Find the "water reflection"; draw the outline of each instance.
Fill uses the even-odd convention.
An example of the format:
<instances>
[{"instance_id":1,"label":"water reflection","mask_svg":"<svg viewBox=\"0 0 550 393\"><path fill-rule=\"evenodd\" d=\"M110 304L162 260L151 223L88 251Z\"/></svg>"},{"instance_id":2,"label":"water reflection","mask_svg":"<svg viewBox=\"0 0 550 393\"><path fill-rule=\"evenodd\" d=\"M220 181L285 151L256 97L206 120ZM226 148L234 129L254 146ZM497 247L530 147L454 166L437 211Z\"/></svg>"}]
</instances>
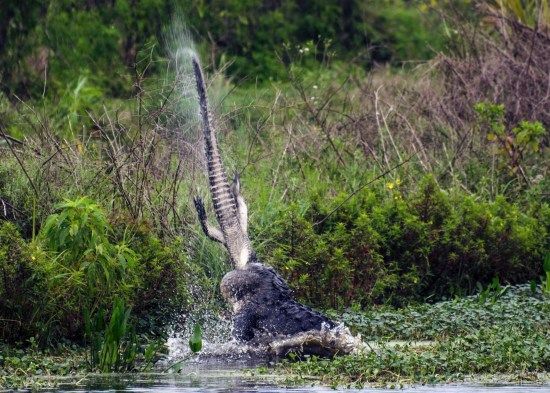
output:
<instances>
[{"instance_id":1,"label":"water reflection","mask_svg":"<svg viewBox=\"0 0 550 393\"><path fill-rule=\"evenodd\" d=\"M277 379L272 375L268 376L254 375L250 372L246 372L228 369L207 369L197 367L183 370L181 374L134 374L98 375L90 376L80 380L67 380L61 383L57 392L154 392L175 392L189 393L200 392L223 393L237 392L280 393L319 393L340 391L345 392L360 392L387 393L391 392L418 393L493 393L501 392L508 393L537 393L550 392L550 385L538 386L534 385L516 386L485 386L461 384L432 386L423 386L400 389L389 389L371 388L359 390L355 389L340 389L336 390L326 387L294 387L288 388L280 385L285 382Z\"/></svg>"}]
</instances>

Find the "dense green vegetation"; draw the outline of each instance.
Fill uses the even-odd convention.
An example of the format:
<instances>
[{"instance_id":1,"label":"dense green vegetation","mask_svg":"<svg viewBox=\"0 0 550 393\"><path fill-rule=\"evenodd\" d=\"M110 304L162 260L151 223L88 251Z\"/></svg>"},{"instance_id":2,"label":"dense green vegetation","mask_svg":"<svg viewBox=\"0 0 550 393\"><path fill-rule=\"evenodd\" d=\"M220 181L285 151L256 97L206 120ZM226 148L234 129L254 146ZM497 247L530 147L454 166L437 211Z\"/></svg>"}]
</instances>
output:
<instances>
[{"instance_id":1,"label":"dense green vegetation","mask_svg":"<svg viewBox=\"0 0 550 393\"><path fill-rule=\"evenodd\" d=\"M126 97L133 93L132 82L135 67L145 57L150 55L157 59L163 55L164 35L173 13L180 10L193 35L204 40L200 45L218 67L229 67L230 74L253 79L279 79L285 70L278 58L286 56L285 51L313 42L320 44L316 59L322 60L324 51L337 49L344 57L361 58L365 66L378 62L391 61L396 64L404 61L429 59L441 47L446 39L441 21L426 7L419 9L403 0L377 0L368 4L353 0L343 2L332 0L309 2L288 1L270 2L256 0L240 1L169 0L113 1L54 0L50 1L26 1L24 5L14 0L3 4L4 9L0 21L0 42L7 42L0 50L1 91L38 98L46 87L47 96L55 100L67 91L67 85L76 86L84 76L99 95ZM148 73L158 71L163 67L154 63ZM368 51L369 45L375 49Z\"/></svg>"},{"instance_id":2,"label":"dense green vegetation","mask_svg":"<svg viewBox=\"0 0 550 393\"><path fill-rule=\"evenodd\" d=\"M362 383L372 381L441 381L457 373L528 372L548 371L548 295L550 291L549 104L546 87L550 70L550 10L529 1L486 1L475 8L468 2L384 0L299 2L101 1L8 2L0 25L0 121L0 376L2 383L26 384L24 377L8 378L17 367L30 372L131 371L148 369L160 351L169 325L193 321L198 327L203 309L224 310L217 285L229 268L224 250L203 237L192 209L192 196L207 193L192 85L178 54L191 43L171 15L181 8L208 71L210 95L226 167L241 175L244 195L249 205L251 238L259 257L285 275L301 302L323 309L336 309L346 323L369 339L436 340L428 349L382 347L379 352L327 362L311 359L302 365L286 365L288 372L326 374L328 383ZM39 356L58 356L55 351L71 351L74 362L66 367L36 366ZM506 286L527 283L534 289L532 294ZM491 347L501 356L486 362ZM338 379L341 369L354 370Z\"/></svg>"},{"instance_id":3,"label":"dense green vegetation","mask_svg":"<svg viewBox=\"0 0 550 393\"><path fill-rule=\"evenodd\" d=\"M113 245L107 237L108 225L101 211L86 198L64 203L60 215L52 215L43 228L48 244L44 245L39 238L27 244L18 233L16 227L10 223L2 223L0 231L2 284L0 288L2 296L2 339L12 343L33 337L43 343L51 343L63 338L81 341L84 337L85 316L106 312L117 300L136 305L135 316L142 319L143 329L151 333L159 333L158 328L175 316L190 303L191 284L200 282L200 271L194 274L176 241L170 246L162 245L156 238L146 234L132 233L133 238Z\"/></svg>"},{"instance_id":4,"label":"dense green vegetation","mask_svg":"<svg viewBox=\"0 0 550 393\"><path fill-rule=\"evenodd\" d=\"M417 382L432 383L467 380L474 375L489 375L499 374L500 381L538 381L550 367L549 322L549 300L540 297L540 287L534 292L527 286L491 291L490 298L478 296L397 310L373 310L366 313L350 313L342 317L368 339L373 341L373 350L362 354L339 357L332 360L324 360L312 357L303 362L287 362L277 366L292 382L301 383L315 377L327 384L360 387L366 384L389 385L397 387ZM386 343L387 338L404 341L397 345ZM414 340L431 340L415 344Z\"/></svg>"},{"instance_id":5,"label":"dense green vegetation","mask_svg":"<svg viewBox=\"0 0 550 393\"><path fill-rule=\"evenodd\" d=\"M309 302L323 307L364 306L374 303L402 304L414 300L435 299L472 293L480 283L489 283L494 276L508 283L522 283L538 277L541 273L541 261L547 246L547 229L541 221L548 220L548 211L527 215L501 197L492 202L478 201L473 197L457 191L443 192L431 176L422 180L409 195L403 196L399 179L386 184L389 196L379 197L380 187L363 192L319 225L314 224L328 215L333 206L345 198L345 194L335 195L332 201L314 199L312 205L301 211L296 204L281 212L274 227L263 236L273 242L273 248L266 246L268 261L286 271L298 293ZM310 289L320 285L319 293Z\"/></svg>"}]
</instances>

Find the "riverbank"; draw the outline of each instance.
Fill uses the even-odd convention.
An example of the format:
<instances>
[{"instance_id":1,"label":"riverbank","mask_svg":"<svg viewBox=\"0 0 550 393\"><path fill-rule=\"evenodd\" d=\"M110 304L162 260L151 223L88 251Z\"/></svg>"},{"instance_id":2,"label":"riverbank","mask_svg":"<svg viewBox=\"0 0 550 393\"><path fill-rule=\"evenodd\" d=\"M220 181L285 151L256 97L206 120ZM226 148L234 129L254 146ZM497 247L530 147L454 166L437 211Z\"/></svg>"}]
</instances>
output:
<instances>
[{"instance_id":1,"label":"riverbank","mask_svg":"<svg viewBox=\"0 0 550 393\"><path fill-rule=\"evenodd\" d=\"M234 365L217 363L219 378L223 375L255 381L259 384L268 383L284 386L320 385L359 388L365 386L399 387L420 384L436 384L454 382L478 383L539 384L550 384L550 298L542 293L541 289L525 285L512 287L496 287L483 291L478 295L430 304L423 304L400 309L380 308L364 311L352 311L332 316L346 323L354 333L361 335L371 349L360 354L327 360L310 357L300 363L286 360L273 367L263 366L247 370ZM100 380L113 382L112 373L102 377L90 372L84 348L69 345L42 351L33 344L23 349L0 346L0 389L28 388L35 389L49 388L62 385L87 386ZM145 374L136 372L120 379L121 388L137 381L153 381L157 379L192 377L207 371L214 375L209 365L193 363L182 367L178 373ZM159 372L161 367L153 367L152 371Z\"/></svg>"}]
</instances>

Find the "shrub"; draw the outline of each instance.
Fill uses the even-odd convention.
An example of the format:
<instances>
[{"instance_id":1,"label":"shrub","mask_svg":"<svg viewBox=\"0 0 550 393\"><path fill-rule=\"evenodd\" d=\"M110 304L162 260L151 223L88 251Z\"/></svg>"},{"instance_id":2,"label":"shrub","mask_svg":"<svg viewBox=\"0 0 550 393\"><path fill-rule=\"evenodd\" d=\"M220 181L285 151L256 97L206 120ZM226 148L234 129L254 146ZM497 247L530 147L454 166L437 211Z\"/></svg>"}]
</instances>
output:
<instances>
[{"instance_id":1,"label":"shrub","mask_svg":"<svg viewBox=\"0 0 550 393\"><path fill-rule=\"evenodd\" d=\"M139 281L132 300L133 314L137 319L137 331L158 334L162 333L167 324L177 322L179 318L186 315L195 305L195 300L200 299L200 292L202 288L209 289L216 285L210 282L206 276L204 269L189 257L185 245L184 239L180 237L162 240L157 237L147 225L144 224L133 228L133 235L130 241L130 245L139 256L138 271Z\"/></svg>"},{"instance_id":2,"label":"shrub","mask_svg":"<svg viewBox=\"0 0 550 393\"><path fill-rule=\"evenodd\" d=\"M11 222L0 221L0 340L11 341L21 340L39 332L41 312L47 290L44 274L37 260L38 253L32 253L32 247L25 243L15 226Z\"/></svg>"},{"instance_id":3,"label":"shrub","mask_svg":"<svg viewBox=\"0 0 550 393\"><path fill-rule=\"evenodd\" d=\"M487 102L503 104L501 122L507 130L511 130L523 121L540 122L547 130L550 124L550 113L545 109L549 104L549 98L544 87L550 70L550 55L547 48L550 43L550 31L544 27L544 18L538 14L540 8L536 7L530 18L540 21L534 27L529 21L509 17L508 11L495 9L485 4L482 23L489 34L479 32L479 25L462 21L459 25L463 32L457 40L459 50L450 55L441 55L434 64L441 78L438 84L442 89L440 93L427 92L420 97L426 104L426 112L430 113L433 119L442 118L454 132L461 134L468 131L476 115L475 105L480 102ZM514 1L515 9L519 12L524 2ZM548 131L544 135L545 145L548 145ZM467 137L473 140L476 134ZM504 9L504 2L498 2Z\"/></svg>"},{"instance_id":4,"label":"shrub","mask_svg":"<svg viewBox=\"0 0 550 393\"><path fill-rule=\"evenodd\" d=\"M58 212L49 216L41 230L39 238L44 244L47 254L43 264L46 274L48 297L51 304L48 328L44 333L43 340L50 341L63 337L78 340L83 338L85 321L96 321L99 314L104 321L114 304L122 302L133 311L130 320L134 332L158 335L164 333L167 324L189 311L199 289L213 286L206 277L203 269L188 258L181 238L160 240L154 233L150 224L137 221L123 214L115 215L108 220L105 210L88 197L67 200L57 206Z\"/></svg>"},{"instance_id":5,"label":"shrub","mask_svg":"<svg viewBox=\"0 0 550 393\"><path fill-rule=\"evenodd\" d=\"M49 253L46 265L50 295L56 305L50 335L57 337L82 338L83 310L93 315L100 310L109 310L116 296L127 299L131 296L133 288L137 283L137 254L123 242L113 244L109 237L111 230L104 211L89 198L84 197L74 200L68 200L58 205L59 213L51 214L39 233Z\"/></svg>"},{"instance_id":6,"label":"shrub","mask_svg":"<svg viewBox=\"0 0 550 393\"><path fill-rule=\"evenodd\" d=\"M501 197L493 202L480 202L473 197L455 190L447 192L439 188L432 177L425 177L415 192L407 194L393 183L389 195L383 196L372 191L364 191L355 197L356 201L345 205L320 225L314 225L318 218L326 216L333 205L346 196L341 194L333 203L330 198L322 199L302 213L293 205L281 213L269 235L274 239L273 245L265 250L268 262L277 266L302 298L311 303L325 307L337 307L357 304L383 303L402 304L410 301L469 294L475 290L477 282L486 285L496 276L501 282L520 283L537 278L541 272L543 254L548 247L546 236L548 228L537 218L524 213Z\"/></svg>"}]
</instances>

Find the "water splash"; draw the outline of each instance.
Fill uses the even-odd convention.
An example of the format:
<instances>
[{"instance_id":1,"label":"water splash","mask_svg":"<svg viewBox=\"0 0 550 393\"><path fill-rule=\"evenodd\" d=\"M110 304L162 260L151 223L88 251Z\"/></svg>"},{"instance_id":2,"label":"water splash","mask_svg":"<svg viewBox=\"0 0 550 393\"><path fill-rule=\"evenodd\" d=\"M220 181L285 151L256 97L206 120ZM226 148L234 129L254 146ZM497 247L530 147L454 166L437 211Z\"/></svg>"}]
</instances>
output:
<instances>
[{"instance_id":1,"label":"water splash","mask_svg":"<svg viewBox=\"0 0 550 393\"><path fill-rule=\"evenodd\" d=\"M344 354L355 353L370 349L363 342L360 336L353 336L347 327L341 324L331 329L324 325L320 331L313 330L283 337L266 336L252 344L239 343L231 337L231 322L216 313L211 312L201 317L203 328L203 349L197 355L190 350L188 342L195 323L190 319L183 328L169 338L167 342L169 353L165 360L160 363L161 368L176 372L183 366L198 364L205 366L213 366L222 364L236 366L253 366L269 364L285 357L289 352L317 354L324 356L331 356L335 354Z\"/></svg>"},{"instance_id":2,"label":"water splash","mask_svg":"<svg viewBox=\"0 0 550 393\"><path fill-rule=\"evenodd\" d=\"M167 119L166 136L173 141L186 168L188 173L194 173L195 168L204 167L204 162L201 145L200 121L198 99L194 79L191 59L198 55L194 41L185 21L184 14L180 9L173 13L171 22L163 34L164 46L168 60L164 85L163 94L167 102L167 110L170 114Z\"/></svg>"},{"instance_id":3,"label":"water splash","mask_svg":"<svg viewBox=\"0 0 550 393\"><path fill-rule=\"evenodd\" d=\"M252 365L265 364L268 360L265 348L256 345L252 346L237 342L231 335L232 322L221 315L212 311L208 311L200 316L203 332L203 346L201 352L196 354L191 351L188 342L192 334L193 327L195 323L193 318L189 319L184 326L172 334L167 341L168 353L167 357L157 365L161 368L177 371L180 365L199 364L210 365L231 363L233 365Z\"/></svg>"},{"instance_id":4,"label":"water splash","mask_svg":"<svg viewBox=\"0 0 550 393\"><path fill-rule=\"evenodd\" d=\"M185 324L172 333L167 341L168 355L164 362L165 364L169 364L184 360L196 361L200 358L202 354L214 352L221 346L225 344L231 340L231 322L216 312L210 310L206 311L203 310L200 317L188 318ZM197 320L201 322L203 338L203 346L202 351L198 354L194 354L189 347L189 339L193 332L193 328Z\"/></svg>"}]
</instances>

